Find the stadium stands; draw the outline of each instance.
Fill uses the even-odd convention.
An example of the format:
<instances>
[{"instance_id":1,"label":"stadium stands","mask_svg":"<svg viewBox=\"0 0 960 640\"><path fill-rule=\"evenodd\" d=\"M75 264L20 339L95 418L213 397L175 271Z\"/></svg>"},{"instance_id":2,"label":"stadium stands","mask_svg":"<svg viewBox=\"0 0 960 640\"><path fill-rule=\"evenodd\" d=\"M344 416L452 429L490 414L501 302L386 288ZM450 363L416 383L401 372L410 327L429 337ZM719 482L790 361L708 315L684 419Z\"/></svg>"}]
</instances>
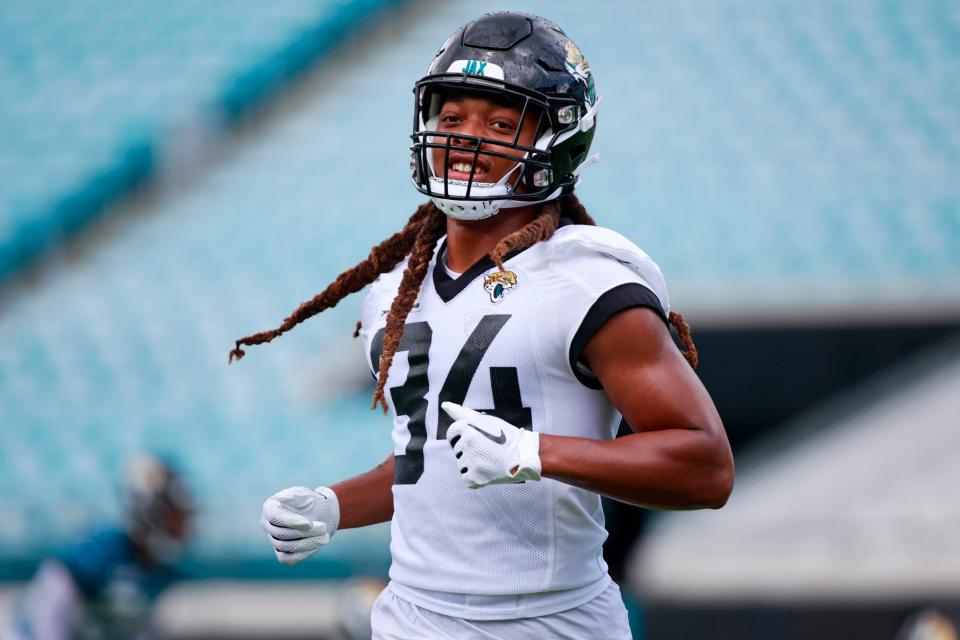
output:
<instances>
[{"instance_id":1,"label":"stadium stands","mask_svg":"<svg viewBox=\"0 0 960 640\"><path fill-rule=\"evenodd\" d=\"M121 6L101 0L85 0L66 4L54 2L4 3L0 8L0 128L5 134L0 149L0 278L7 276L41 252L57 244L153 172L172 134L186 128L191 135L202 135L223 126L293 77L340 38L356 21L389 0L286 1L277 3L239 2L203 6L184 0L160 3L126 2Z\"/></svg>"},{"instance_id":2,"label":"stadium stands","mask_svg":"<svg viewBox=\"0 0 960 640\"><path fill-rule=\"evenodd\" d=\"M475 2L422 3L334 54L306 80L302 95L235 142L221 159L114 224L69 264L53 264L38 281L8 288L0 315L0 487L0 521L0 577L15 577L73 530L111 514L112 482L120 457L146 446L175 454L198 488L204 508L196 557L200 572L246 576L277 569L256 525L260 501L281 486L329 482L377 463L390 449L388 423L367 409L369 380L350 336L360 300L351 300L228 368L225 357L235 338L274 325L404 222L419 200L407 179L411 87L444 36L479 11ZM519 6L562 23L592 62L604 101L596 145L603 161L585 174L581 196L599 221L635 239L664 267L677 308L740 321L755 313L821 309L844 316L861 308L905 315L957 307L960 267L960 27L953 3L926 1L907 12L900 3L837 0L715 3L618 0L598 6L537 0ZM103 202L152 169L164 131L213 102L225 113L274 89L272 54L292 49L323 17L324 2L289 4L254 3L196 12L194 4L125 5L114 22L84 3L37 18L28 4L0 8L3 51L24 51L0 86L0 124L14 142L0 147L0 197L4 272L94 210L61 208L118 167L118 185L89 198ZM336 546L304 571L340 573L385 562L385 530L339 533Z\"/></svg>"}]
</instances>

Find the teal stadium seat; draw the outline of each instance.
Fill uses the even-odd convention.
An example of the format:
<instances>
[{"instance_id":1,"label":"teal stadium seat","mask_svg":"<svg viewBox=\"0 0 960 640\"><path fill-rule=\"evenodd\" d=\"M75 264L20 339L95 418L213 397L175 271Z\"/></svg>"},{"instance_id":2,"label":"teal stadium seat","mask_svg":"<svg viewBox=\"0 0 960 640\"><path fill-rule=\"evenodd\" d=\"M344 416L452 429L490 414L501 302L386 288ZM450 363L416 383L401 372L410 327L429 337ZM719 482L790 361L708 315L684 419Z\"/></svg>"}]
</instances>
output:
<instances>
[{"instance_id":1,"label":"teal stadium seat","mask_svg":"<svg viewBox=\"0 0 960 640\"><path fill-rule=\"evenodd\" d=\"M230 120L277 89L341 36L361 17L393 0L287 0L278 3L234 2L215 6L180 0L160 4L138 1L118 5L100 0L67 3L42 1L27 3L4 3L0 8L0 128L5 134L0 150L0 232L15 224L15 231L0 234L0 278L7 277L97 215L106 206L152 174L155 155L171 132L201 116ZM23 179L36 183L23 187Z\"/></svg>"}]
</instances>

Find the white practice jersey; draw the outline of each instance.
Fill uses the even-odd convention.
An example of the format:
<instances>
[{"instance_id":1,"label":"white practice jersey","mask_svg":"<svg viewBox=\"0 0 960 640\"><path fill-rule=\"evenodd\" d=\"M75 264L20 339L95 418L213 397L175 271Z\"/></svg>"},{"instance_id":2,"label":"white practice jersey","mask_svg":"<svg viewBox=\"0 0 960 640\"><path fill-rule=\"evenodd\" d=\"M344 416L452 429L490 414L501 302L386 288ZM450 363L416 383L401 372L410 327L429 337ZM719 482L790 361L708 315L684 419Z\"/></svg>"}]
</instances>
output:
<instances>
[{"instance_id":1,"label":"white practice jersey","mask_svg":"<svg viewBox=\"0 0 960 640\"><path fill-rule=\"evenodd\" d=\"M666 288L659 267L641 250L618 233L596 226L568 225L558 229L552 238L509 256L502 273L487 257L458 277L452 277L444 265L445 241L439 242L416 304L407 318L404 334L388 376L386 398L393 417L395 469L390 578L402 587L454 594L514 595L582 589L609 579L600 548L607 537L599 495L549 479L471 489L465 486L445 434L452 421L439 407L446 400L501 417L514 425L547 434L602 439L614 438L620 417L591 372L579 360L581 350L609 317L629 307L649 307L665 319L669 312ZM361 338L372 371L378 367L386 318L405 264L375 281L363 304Z\"/></svg>"}]
</instances>

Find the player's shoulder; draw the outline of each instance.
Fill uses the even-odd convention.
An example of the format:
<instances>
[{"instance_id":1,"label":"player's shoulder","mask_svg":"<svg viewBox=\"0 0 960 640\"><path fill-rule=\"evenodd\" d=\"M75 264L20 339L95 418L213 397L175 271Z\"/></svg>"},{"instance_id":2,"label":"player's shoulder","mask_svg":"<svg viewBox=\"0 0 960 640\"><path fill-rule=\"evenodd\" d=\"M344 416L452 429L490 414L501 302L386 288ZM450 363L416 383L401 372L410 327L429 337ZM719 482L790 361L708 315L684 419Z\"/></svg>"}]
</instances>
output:
<instances>
[{"instance_id":1,"label":"player's shoulder","mask_svg":"<svg viewBox=\"0 0 960 640\"><path fill-rule=\"evenodd\" d=\"M587 256L591 255L611 257L626 262L653 262L649 255L635 243L615 230L595 225L568 224L559 228L545 245L549 248L552 257L568 257L572 255Z\"/></svg>"},{"instance_id":2,"label":"player's shoulder","mask_svg":"<svg viewBox=\"0 0 960 640\"><path fill-rule=\"evenodd\" d=\"M121 529L114 527L107 527L93 532L65 548L59 555L59 559L82 590L87 593L93 593L105 584L118 566L135 562L134 548L129 536Z\"/></svg>"},{"instance_id":3,"label":"player's shoulder","mask_svg":"<svg viewBox=\"0 0 960 640\"><path fill-rule=\"evenodd\" d=\"M391 270L381 274L371 283L370 293L376 296L380 296L387 295L391 300L398 289L409 259L409 257L402 260Z\"/></svg>"},{"instance_id":4,"label":"player's shoulder","mask_svg":"<svg viewBox=\"0 0 960 640\"><path fill-rule=\"evenodd\" d=\"M407 265L408 257L398 263L392 270L382 273L372 282L364 298L364 306L370 305L374 307L386 305L389 306L390 301L394 298L398 290L402 279L403 273Z\"/></svg>"},{"instance_id":5,"label":"player's shoulder","mask_svg":"<svg viewBox=\"0 0 960 640\"><path fill-rule=\"evenodd\" d=\"M592 281L602 288L605 274L615 278L624 277L624 273L631 273L659 297L667 308L666 284L660 267L647 253L631 240L614 230L600 226L571 224L560 227L545 245L542 257L552 270L566 273L569 277L583 281Z\"/></svg>"}]
</instances>

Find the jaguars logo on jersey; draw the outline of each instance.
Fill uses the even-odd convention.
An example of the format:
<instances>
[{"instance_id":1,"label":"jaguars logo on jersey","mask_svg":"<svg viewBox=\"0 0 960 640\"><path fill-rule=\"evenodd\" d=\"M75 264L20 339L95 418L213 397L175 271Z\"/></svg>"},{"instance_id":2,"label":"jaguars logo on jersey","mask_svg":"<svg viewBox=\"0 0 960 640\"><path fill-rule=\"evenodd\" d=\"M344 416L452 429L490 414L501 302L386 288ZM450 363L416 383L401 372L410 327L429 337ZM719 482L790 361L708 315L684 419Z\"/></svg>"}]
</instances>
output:
<instances>
[{"instance_id":1,"label":"jaguars logo on jersey","mask_svg":"<svg viewBox=\"0 0 960 640\"><path fill-rule=\"evenodd\" d=\"M486 275L483 284L484 288L489 294L491 302L496 304L502 301L507 292L515 290L518 286L518 279L516 274L511 271L497 271Z\"/></svg>"}]
</instances>

